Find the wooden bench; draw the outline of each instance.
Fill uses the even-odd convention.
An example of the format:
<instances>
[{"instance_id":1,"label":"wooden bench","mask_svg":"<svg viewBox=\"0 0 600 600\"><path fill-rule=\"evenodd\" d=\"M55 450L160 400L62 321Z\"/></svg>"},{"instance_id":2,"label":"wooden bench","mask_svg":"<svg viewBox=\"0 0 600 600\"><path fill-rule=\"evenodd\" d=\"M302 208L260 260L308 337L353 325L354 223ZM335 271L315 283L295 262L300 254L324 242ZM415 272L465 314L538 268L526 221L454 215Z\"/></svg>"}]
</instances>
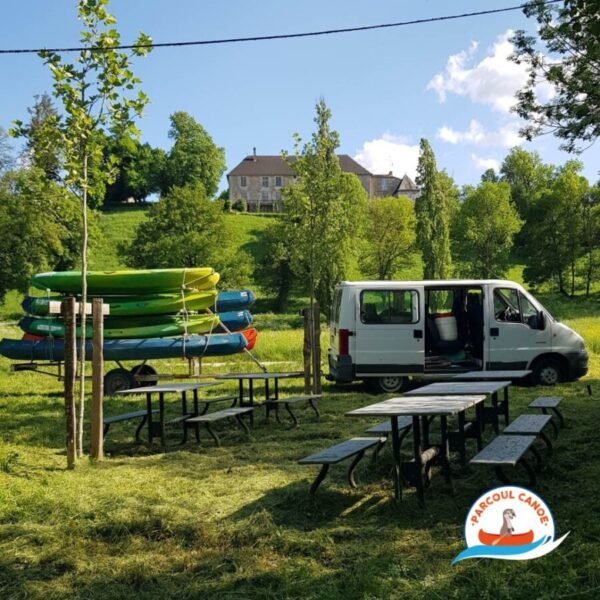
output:
<instances>
[{"instance_id":1,"label":"wooden bench","mask_svg":"<svg viewBox=\"0 0 600 600\"><path fill-rule=\"evenodd\" d=\"M552 423L552 417L549 415L535 415L525 414L518 417L504 429L503 434L514 435L532 435L539 436L547 445L549 452L553 452L553 448L549 438L545 434L543 430L547 425Z\"/></svg>"},{"instance_id":2,"label":"wooden bench","mask_svg":"<svg viewBox=\"0 0 600 600\"><path fill-rule=\"evenodd\" d=\"M495 438L474 457L470 460L470 464L492 465L499 480L504 483L509 483L509 480L503 472L502 467L507 466L515 467L519 464L523 465L528 473L531 485L535 485L536 481L535 472L529 463L523 458L529 449L534 455L539 465L542 463L538 451L533 447L537 436L513 435L501 435Z\"/></svg>"},{"instance_id":3,"label":"wooden bench","mask_svg":"<svg viewBox=\"0 0 600 600\"><path fill-rule=\"evenodd\" d=\"M141 441L139 436L142 429L148 418L148 412L145 410L138 411L105 417L103 419L103 423L104 427L103 432L103 436L106 437L111 425L111 424L128 420L141 418L142 419L136 429L135 435L136 441L140 442ZM159 413L158 409L154 409L152 413Z\"/></svg>"},{"instance_id":4,"label":"wooden bench","mask_svg":"<svg viewBox=\"0 0 600 600\"><path fill-rule=\"evenodd\" d=\"M271 410L274 410L277 422L280 423L278 408L283 405L292 419L292 427L294 427L298 424L298 420L291 407L296 404L303 403L309 405L315 413L318 420L321 417L316 402L321 399L322 395L318 394L312 394L310 395L304 395L280 399L271 399L264 402L265 410L266 408L266 420L268 421Z\"/></svg>"},{"instance_id":5,"label":"wooden bench","mask_svg":"<svg viewBox=\"0 0 600 600\"><path fill-rule=\"evenodd\" d=\"M349 485L353 488L357 486L354 476L354 471L367 449L385 443L385 438L377 437L357 437L337 444L321 451L299 460L299 464L321 464L321 469L310 488L310 494L314 495L317 489L326 476L331 465L341 462L351 457L355 457L349 467L347 475Z\"/></svg>"},{"instance_id":6,"label":"wooden bench","mask_svg":"<svg viewBox=\"0 0 600 600\"><path fill-rule=\"evenodd\" d=\"M218 421L228 419L234 417L246 434L250 433L247 425L243 422L242 418L244 415L252 413L255 407L233 407L230 408L201 415L189 417L185 422L186 424L203 424L215 442L216 446L220 446L220 439L211 427L211 424ZM199 436L197 438L199 441Z\"/></svg>"},{"instance_id":7,"label":"wooden bench","mask_svg":"<svg viewBox=\"0 0 600 600\"><path fill-rule=\"evenodd\" d=\"M542 413L548 414L548 410L552 410L558 419L561 427L565 427L565 424L563 416L559 410L558 407L562 399L561 397L552 396L550 397L538 397L528 405L531 408L541 409ZM556 435L558 435L558 428L553 420L552 422Z\"/></svg>"},{"instance_id":8,"label":"wooden bench","mask_svg":"<svg viewBox=\"0 0 600 600\"><path fill-rule=\"evenodd\" d=\"M392 432L391 419L387 420L382 422L365 430L365 433L373 434L379 436L384 436L386 442ZM409 432L412 426L412 417L398 417L399 442L399 446L401 446L404 439ZM385 444L385 441L375 449L374 458L377 458L378 454Z\"/></svg>"}]
</instances>

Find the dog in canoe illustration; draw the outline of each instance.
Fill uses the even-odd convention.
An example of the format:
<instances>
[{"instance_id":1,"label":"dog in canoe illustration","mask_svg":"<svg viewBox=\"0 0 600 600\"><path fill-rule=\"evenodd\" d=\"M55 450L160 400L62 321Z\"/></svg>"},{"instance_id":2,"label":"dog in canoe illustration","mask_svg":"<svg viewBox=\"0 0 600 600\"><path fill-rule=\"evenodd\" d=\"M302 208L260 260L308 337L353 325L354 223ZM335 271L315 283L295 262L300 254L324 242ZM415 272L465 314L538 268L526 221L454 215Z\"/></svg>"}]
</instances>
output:
<instances>
[{"instance_id":1,"label":"dog in canoe illustration","mask_svg":"<svg viewBox=\"0 0 600 600\"><path fill-rule=\"evenodd\" d=\"M508 508L503 511L502 516L503 520L499 534L489 533L480 528L478 536L479 540L482 544L490 546L512 546L530 544L534 538L534 531L530 530L524 533L516 533L513 524L513 520L517 517L515 512L512 508Z\"/></svg>"}]
</instances>

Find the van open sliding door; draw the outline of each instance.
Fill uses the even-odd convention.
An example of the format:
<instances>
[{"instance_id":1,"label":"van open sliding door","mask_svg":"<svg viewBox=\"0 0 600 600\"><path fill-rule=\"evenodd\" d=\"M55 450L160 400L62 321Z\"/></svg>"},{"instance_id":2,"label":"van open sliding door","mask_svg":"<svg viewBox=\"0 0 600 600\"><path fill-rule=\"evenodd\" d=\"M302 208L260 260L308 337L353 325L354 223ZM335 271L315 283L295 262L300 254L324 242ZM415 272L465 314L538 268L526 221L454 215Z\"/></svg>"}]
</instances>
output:
<instances>
[{"instance_id":1,"label":"van open sliding door","mask_svg":"<svg viewBox=\"0 0 600 600\"><path fill-rule=\"evenodd\" d=\"M359 293L357 305L355 352L356 377L364 377L419 374L424 372L424 332L423 321L424 307L423 290L413 287L396 287L392 284L386 288L366 288Z\"/></svg>"}]
</instances>

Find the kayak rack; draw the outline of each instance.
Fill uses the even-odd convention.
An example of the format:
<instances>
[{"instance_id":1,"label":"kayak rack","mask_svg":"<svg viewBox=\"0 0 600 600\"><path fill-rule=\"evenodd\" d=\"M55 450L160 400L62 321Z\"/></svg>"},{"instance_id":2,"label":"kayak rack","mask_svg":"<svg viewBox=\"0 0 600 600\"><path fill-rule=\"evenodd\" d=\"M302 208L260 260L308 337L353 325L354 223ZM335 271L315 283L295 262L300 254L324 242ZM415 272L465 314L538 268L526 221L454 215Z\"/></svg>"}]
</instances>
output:
<instances>
[{"instance_id":1,"label":"kayak rack","mask_svg":"<svg viewBox=\"0 0 600 600\"><path fill-rule=\"evenodd\" d=\"M36 362L20 363L11 363L10 368L11 372L31 371L55 377L59 381L63 381L63 374L62 361L52 361L40 363ZM56 368L55 372L46 371L41 368Z\"/></svg>"}]
</instances>

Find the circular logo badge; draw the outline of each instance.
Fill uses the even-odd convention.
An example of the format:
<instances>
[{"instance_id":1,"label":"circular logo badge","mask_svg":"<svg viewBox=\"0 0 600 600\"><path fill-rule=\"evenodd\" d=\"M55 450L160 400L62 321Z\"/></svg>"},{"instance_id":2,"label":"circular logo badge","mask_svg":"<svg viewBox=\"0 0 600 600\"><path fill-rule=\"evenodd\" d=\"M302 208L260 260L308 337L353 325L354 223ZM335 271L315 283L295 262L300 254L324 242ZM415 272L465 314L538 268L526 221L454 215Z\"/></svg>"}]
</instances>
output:
<instances>
[{"instance_id":1,"label":"circular logo badge","mask_svg":"<svg viewBox=\"0 0 600 600\"><path fill-rule=\"evenodd\" d=\"M522 487L507 485L490 490L478 498L468 512L465 524L465 539L467 547L454 559L453 563L469 558L484 557L508 560L526 560L547 554L559 545L569 533L556 540L554 522L549 507L536 493Z\"/></svg>"}]
</instances>

